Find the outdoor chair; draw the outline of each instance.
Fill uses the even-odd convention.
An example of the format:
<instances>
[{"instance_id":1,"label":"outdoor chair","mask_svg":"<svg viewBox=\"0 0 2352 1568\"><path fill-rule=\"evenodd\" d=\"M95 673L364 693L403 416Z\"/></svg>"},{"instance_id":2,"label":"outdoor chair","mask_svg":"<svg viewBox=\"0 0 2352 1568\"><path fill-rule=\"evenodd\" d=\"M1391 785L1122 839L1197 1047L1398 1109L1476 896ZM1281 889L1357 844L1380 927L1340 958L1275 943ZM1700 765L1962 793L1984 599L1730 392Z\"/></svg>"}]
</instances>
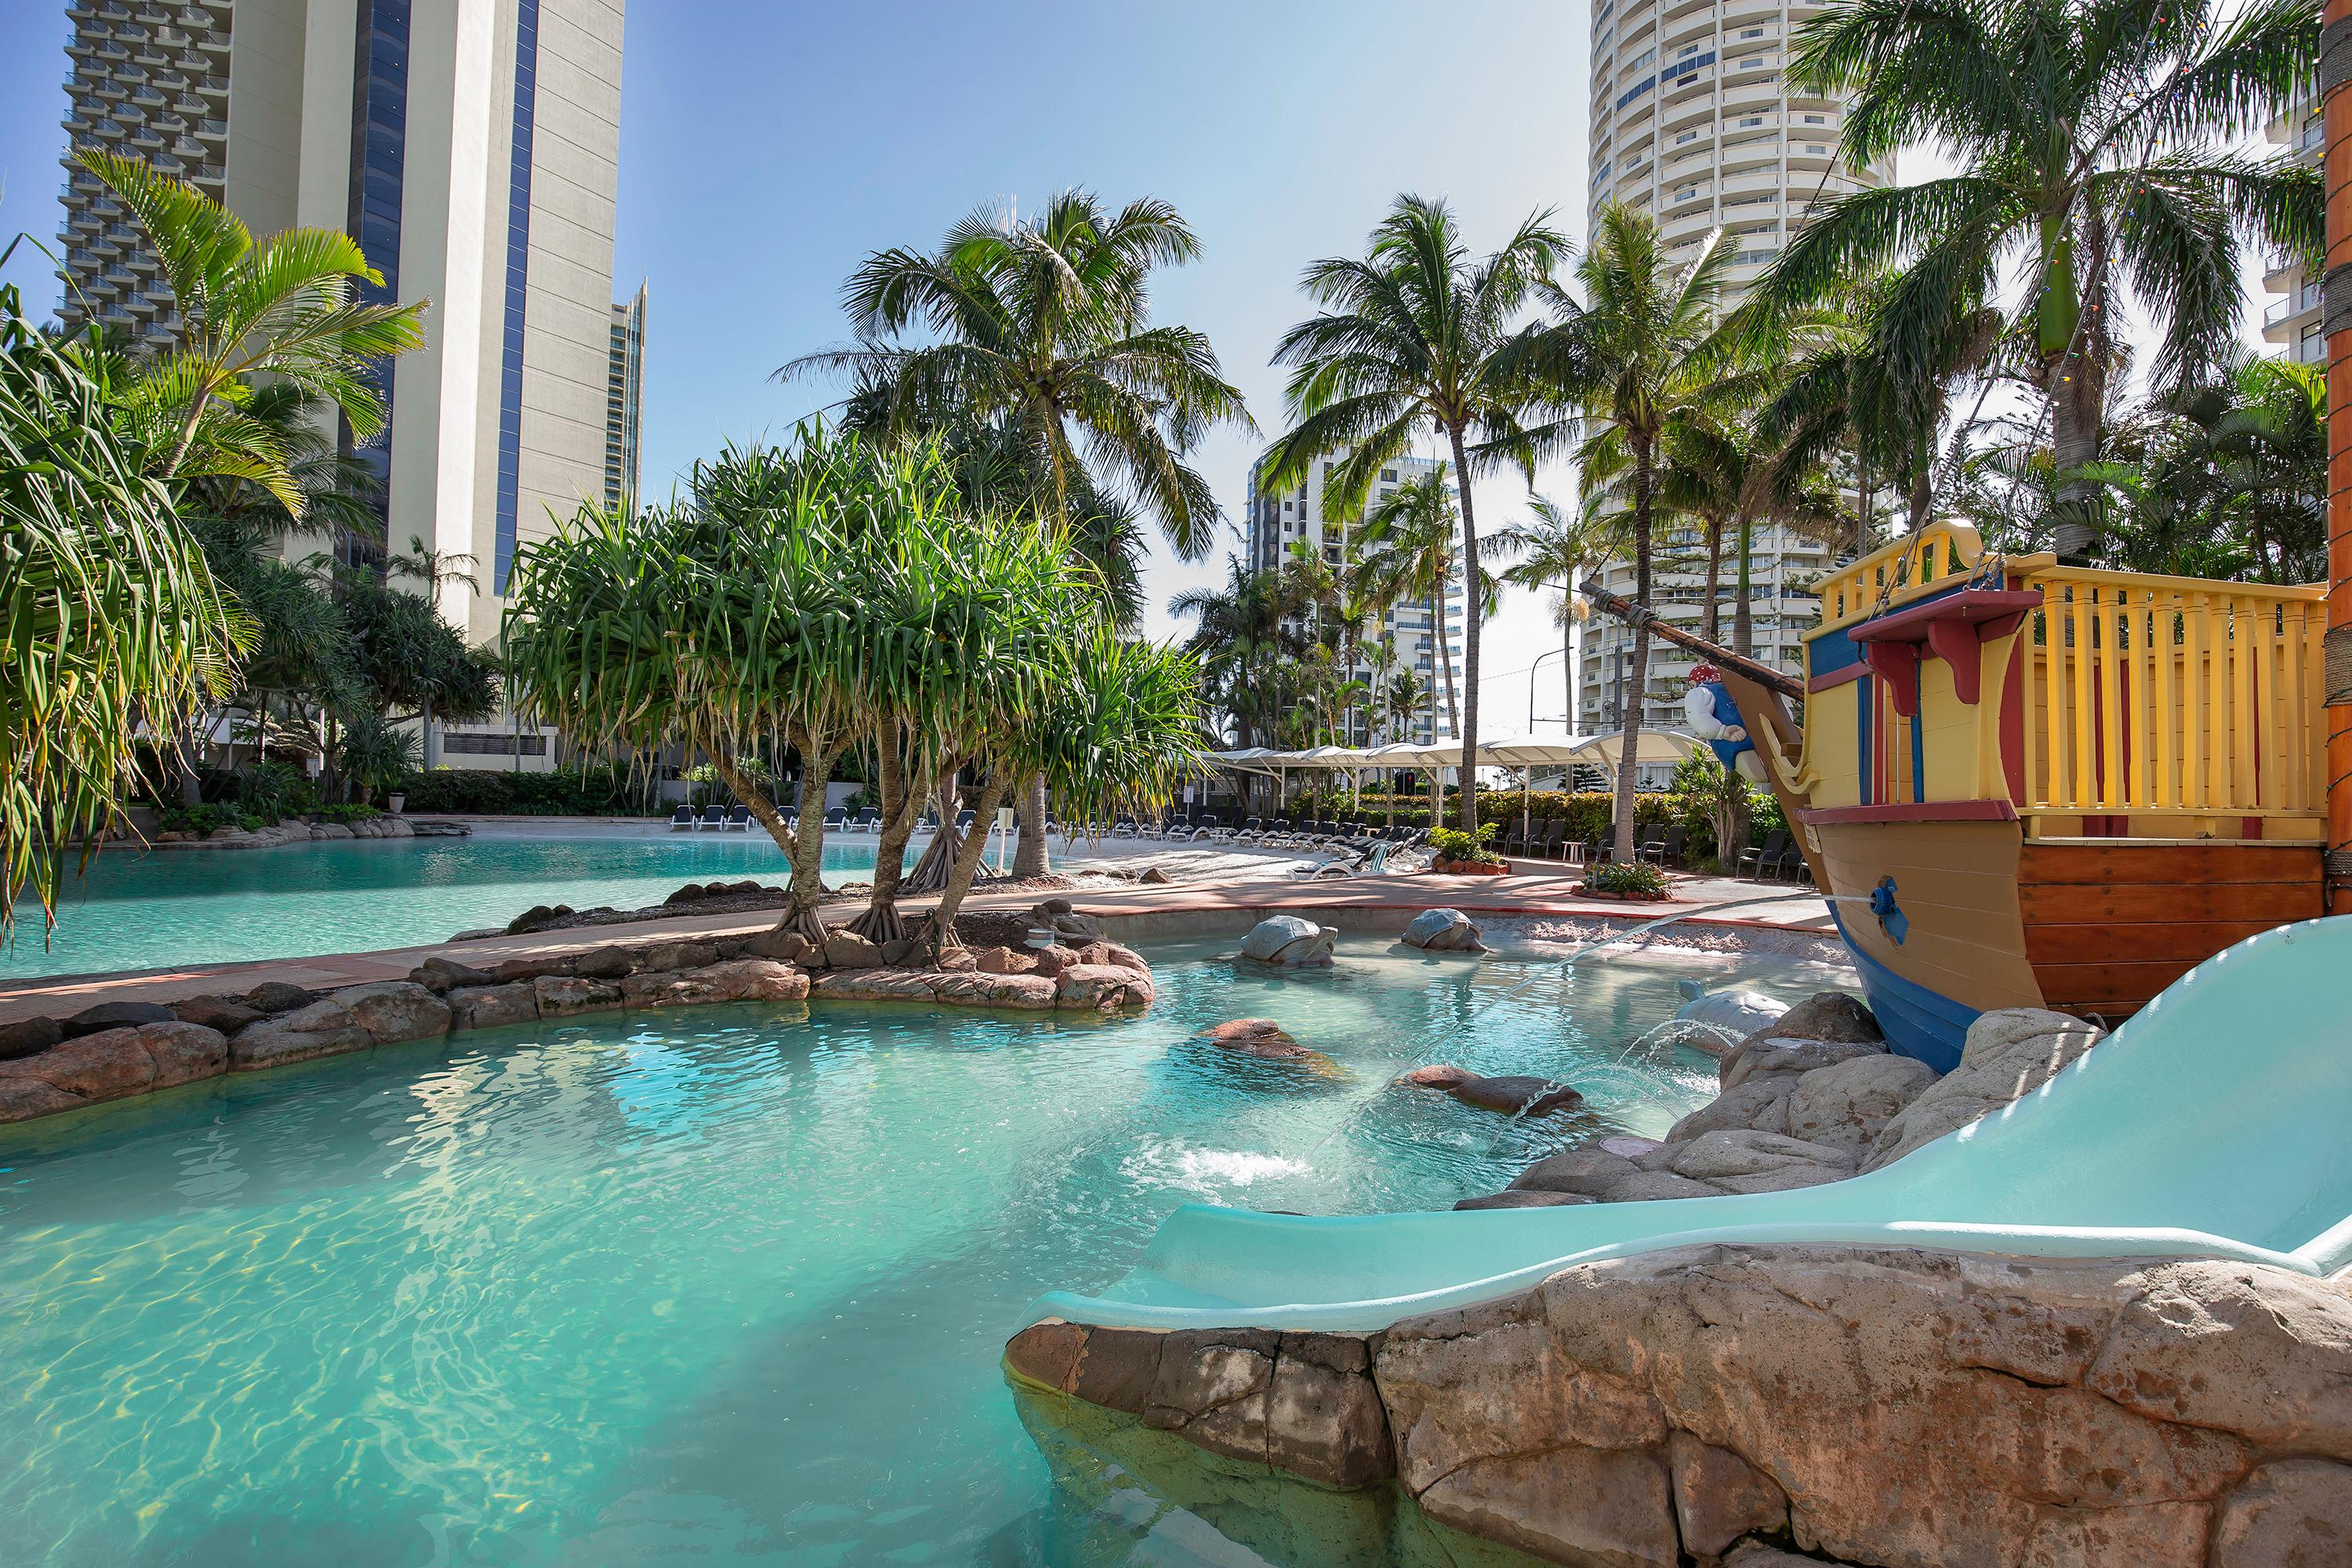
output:
<instances>
[{"instance_id":1,"label":"outdoor chair","mask_svg":"<svg viewBox=\"0 0 2352 1568\"><path fill-rule=\"evenodd\" d=\"M676 808L669 821L669 826L672 831L693 830L698 823L694 809L689 805L681 805Z\"/></svg>"},{"instance_id":2,"label":"outdoor chair","mask_svg":"<svg viewBox=\"0 0 2352 1568\"><path fill-rule=\"evenodd\" d=\"M1298 874L1313 879L1334 879L1363 876L1386 875L1388 858L1393 847L1385 841L1373 841L1365 848L1347 858L1334 859Z\"/></svg>"},{"instance_id":3,"label":"outdoor chair","mask_svg":"<svg viewBox=\"0 0 2352 1568\"><path fill-rule=\"evenodd\" d=\"M1264 837L1264 819L1253 816L1248 818L1234 836L1236 842L1254 842Z\"/></svg>"},{"instance_id":4,"label":"outdoor chair","mask_svg":"<svg viewBox=\"0 0 2352 1568\"><path fill-rule=\"evenodd\" d=\"M1769 834L1761 846L1752 846L1741 851L1736 866L1736 875L1749 876L1748 868L1753 867L1752 879L1760 881L1769 871L1776 876L1790 847L1790 835L1784 830L1774 830Z\"/></svg>"},{"instance_id":5,"label":"outdoor chair","mask_svg":"<svg viewBox=\"0 0 2352 1568\"><path fill-rule=\"evenodd\" d=\"M1286 845L1290 841L1292 826L1289 819L1276 818L1263 837L1263 842L1275 845Z\"/></svg>"},{"instance_id":6,"label":"outdoor chair","mask_svg":"<svg viewBox=\"0 0 2352 1568\"><path fill-rule=\"evenodd\" d=\"M1498 845L1499 851L1507 858L1525 856L1529 826L1514 819L1505 832ZM1540 842L1541 828L1536 828L1538 842Z\"/></svg>"},{"instance_id":7,"label":"outdoor chair","mask_svg":"<svg viewBox=\"0 0 2352 1568\"><path fill-rule=\"evenodd\" d=\"M707 808L699 825L700 829L723 830L727 824L727 814L725 809L715 804Z\"/></svg>"},{"instance_id":8,"label":"outdoor chair","mask_svg":"<svg viewBox=\"0 0 2352 1568\"><path fill-rule=\"evenodd\" d=\"M969 832L976 820L976 812L967 809L960 812L956 819L956 829L961 834Z\"/></svg>"},{"instance_id":9,"label":"outdoor chair","mask_svg":"<svg viewBox=\"0 0 2352 1568\"><path fill-rule=\"evenodd\" d=\"M862 834L875 831L879 822L879 811L872 806L860 811L846 826L846 831Z\"/></svg>"},{"instance_id":10,"label":"outdoor chair","mask_svg":"<svg viewBox=\"0 0 2352 1568\"><path fill-rule=\"evenodd\" d=\"M1664 830L1660 837L1642 843L1637 851L1637 858L1664 868L1668 864L1680 864L1687 837L1687 830L1681 826L1673 826Z\"/></svg>"},{"instance_id":11,"label":"outdoor chair","mask_svg":"<svg viewBox=\"0 0 2352 1568\"><path fill-rule=\"evenodd\" d=\"M847 820L847 811L842 807L833 807L824 812L822 821L822 826L828 833L845 830Z\"/></svg>"},{"instance_id":12,"label":"outdoor chair","mask_svg":"<svg viewBox=\"0 0 2352 1568\"><path fill-rule=\"evenodd\" d=\"M751 813L747 805L739 804L728 808L724 826L730 829L748 832L751 823Z\"/></svg>"},{"instance_id":13,"label":"outdoor chair","mask_svg":"<svg viewBox=\"0 0 2352 1568\"><path fill-rule=\"evenodd\" d=\"M1213 838L1216 833L1218 819L1214 813L1202 813L1197 818L1191 836L1192 841Z\"/></svg>"},{"instance_id":14,"label":"outdoor chair","mask_svg":"<svg viewBox=\"0 0 2352 1568\"><path fill-rule=\"evenodd\" d=\"M1802 853L1802 847L1792 834L1778 863L1774 875L1790 879L1811 880L1811 868Z\"/></svg>"},{"instance_id":15,"label":"outdoor chair","mask_svg":"<svg viewBox=\"0 0 2352 1568\"><path fill-rule=\"evenodd\" d=\"M1570 850L1567 837L1569 825L1566 821L1556 819L1545 826L1538 840L1530 843L1528 853L1534 858L1566 860Z\"/></svg>"}]
</instances>

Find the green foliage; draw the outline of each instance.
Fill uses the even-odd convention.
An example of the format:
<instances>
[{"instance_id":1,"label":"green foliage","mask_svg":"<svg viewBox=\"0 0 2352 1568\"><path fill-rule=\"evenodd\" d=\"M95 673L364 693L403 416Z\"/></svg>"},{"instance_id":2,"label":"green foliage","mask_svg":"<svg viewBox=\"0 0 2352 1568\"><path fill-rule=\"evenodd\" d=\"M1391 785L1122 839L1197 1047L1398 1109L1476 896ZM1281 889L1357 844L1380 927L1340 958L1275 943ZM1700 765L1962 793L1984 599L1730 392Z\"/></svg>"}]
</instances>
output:
<instances>
[{"instance_id":1,"label":"green foliage","mask_svg":"<svg viewBox=\"0 0 2352 1568\"><path fill-rule=\"evenodd\" d=\"M360 803L336 803L323 805L311 814L322 822L345 824L373 819L384 814L372 805Z\"/></svg>"},{"instance_id":2,"label":"green foliage","mask_svg":"<svg viewBox=\"0 0 2352 1568\"><path fill-rule=\"evenodd\" d=\"M243 772L238 780L238 802L247 812L270 824L316 809L319 804L312 782L301 769L277 759L264 759Z\"/></svg>"},{"instance_id":3,"label":"green foliage","mask_svg":"<svg viewBox=\"0 0 2352 1568\"><path fill-rule=\"evenodd\" d=\"M62 865L76 841L87 842L117 811L132 772L135 733L172 731L223 694L248 626L226 606L195 541L182 525L163 486L142 476L153 455L117 426L104 358L47 340L25 319L16 289L0 287L0 941L13 934L16 898L29 885L52 925Z\"/></svg>"},{"instance_id":4,"label":"green foliage","mask_svg":"<svg viewBox=\"0 0 2352 1568\"><path fill-rule=\"evenodd\" d=\"M1602 793L1536 792L1523 799L1522 791L1481 791L1477 797L1480 818L1493 823L1514 824L1520 820L1523 807L1538 827L1557 820L1570 825L1567 842L1594 842L1606 837L1613 817L1614 795ZM1672 795L1643 793L1635 796L1634 823L1643 827L1664 826L1679 819L1677 803Z\"/></svg>"},{"instance_id":5,"label":"green foliage","mask_svg":"<svg viewBox=\"0 0 2352 1568\"><path fill-rule=\"evenodd\" d=\"M337 760L342 773L360 785L363 802L378 789L388 789L422 764L422 748L417 734L391 721L373 710L362 709L349 715L341 733Z\"/></svg>"},{"instance_id":6,"label":"green foliage","mask_svg":"<svg viewBox=\"0 0 2352 1568\"><path fill-rule=\"evenodd\" d=\"M1466 833L1457 829L1437 828L1429 833L1431 845L1440 858L1452 861L1486 861L1496 858L1495 845L1498 831L1498 825L1491 821L1481 824L1474 833Z\"/></svg>"},{"instance_id":7,"label":"green foliage","mask_svg":"<svg viewBox=\"0 0 2352 1568\"><path fill-rule=\"evenodd\" d=\"M1617 895L1654 895L1665 892L1669 885L1666 874L1657 866L1639 860L1612 860L1588 868L1583 879L1584 886L1592 892Z\"/></svg>"},{"instance_id":8,"label":"green foliage","mask_svg":"<svg viewBox=\"0 0 2352 1568\"><path fill-rule=\"evenodd\" d=\"M168 806L157 808L157 818L161 830L205 837L223 826L236 826L250 832L268 825L261 816L227 804L205 803L192 806Z\"/></svg>"},{"instance_id":9,"label":"green foliage","mask_svg":"<svg viewBox=\"0 0 2352 1568\"><path fill-rule=\"evenodd\" d=\"M620 767L595 765L545 773L520 773L441 767L429 772L404 773L393 787L405 795L404 809L413 814L618 816L656 815L646 801L642 784Z\"/></svg>"}]
</instances>

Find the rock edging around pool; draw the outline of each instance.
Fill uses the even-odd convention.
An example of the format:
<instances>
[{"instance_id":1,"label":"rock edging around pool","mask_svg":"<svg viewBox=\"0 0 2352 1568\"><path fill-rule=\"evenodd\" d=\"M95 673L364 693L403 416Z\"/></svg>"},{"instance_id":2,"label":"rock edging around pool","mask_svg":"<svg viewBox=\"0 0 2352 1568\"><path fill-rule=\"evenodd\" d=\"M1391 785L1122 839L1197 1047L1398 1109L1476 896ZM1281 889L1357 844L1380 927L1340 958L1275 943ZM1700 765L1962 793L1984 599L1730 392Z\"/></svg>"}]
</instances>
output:
<instances>
[{"instance_id":1,"label":"rock edging around pool","mask_svg":"<svg viewBox=\"0 0 2352 1568\"><path fill-rule=\"evenodd\" d=\"M833 1000L929 1002L960 1006L1103 1014L1150 1006L1156 994L1149 965L1130 949L1107 941L1018 955L1003 949L952 950L936 970L839 967L814 972L769 954L799 938L765 931L746 939L612 945L550 958L514 960L485 971L431 957L406 979L347 986L321 995L282 983L265 983L241 996L206 995L170 1004L105 1003L67 1020L34 1017L0 1031L0 1124L61 1113L215 1077L482 1029L614 1011L752 1001Z\"/></svg>"},{"instance_id":2,"label":"rock edging around pool","mask_svg":"<svg viewBox=\"0 0 2352 1568\"><path fill-rule=\"evenodd\" d=\"M2352 1561L2352 1300L2342 1286L2249 1264L2200 1259L2049 1261L1868 1248L1693 1247L1570 1268L1504 1301L1405 1321L1381 1333L1139 1330L1045 1321L1009 1342L1006 1368L1026 1385L1137 1416L1202 1447L1342 1489L1397 1484L1439 1522L1556 1562L1629 1568L1838 1563L1906 1568L1956 1563L2134 1564L2136 1568L2292 1568Z\"/></svg>"}]
</instances>

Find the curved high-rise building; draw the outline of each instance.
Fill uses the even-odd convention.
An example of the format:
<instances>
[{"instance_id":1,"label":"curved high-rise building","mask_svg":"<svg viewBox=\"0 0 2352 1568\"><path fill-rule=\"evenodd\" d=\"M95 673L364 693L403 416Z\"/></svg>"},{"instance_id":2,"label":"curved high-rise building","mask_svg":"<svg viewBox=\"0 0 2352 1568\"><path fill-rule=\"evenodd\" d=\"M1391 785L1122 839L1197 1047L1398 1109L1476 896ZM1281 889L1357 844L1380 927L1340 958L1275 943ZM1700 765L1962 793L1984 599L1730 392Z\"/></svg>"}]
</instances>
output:
<instances>
[{"instance_id":1,"label":"curved high-rise building","mask_svg":"<svg viewBox=\"0 0 2352 1568\"><path fill-rule=\"evenodd\" d=\"M1836 158L1844 105L1837 99L1790 91L1782 75L1792 32L1825 6L1786 0L1597 0L1592 21L1589 217L1613 201L1654 216L1671 259L1696 260L1719 228L1737 244L1726 306L1738 303L1820 204L1891 180L1892 165L1850 168ZM1749 565L1757 656L1795 668L1801 634L1819 618L1811 584L1832 563L1831 551L1817 542L1778 528L1759 530ZM1590 733L1620 728L1629 634L1617 623L1598 619L1586 626L1577 728ZM1695 529L1670 527L1660 530L1652 602L1664 617L1696 631L1704 612L1705 574ZM1691 665L1688 658L1653 640L1644 722L1676 727L1683 721L1677 695ZM1729 639L1736 566L1727 557L1717 594L1722 636ZM1631 563L1614 563L1601 574L1611 588L1630 595L1634 581Z\"/></svg>"}]
</instances>

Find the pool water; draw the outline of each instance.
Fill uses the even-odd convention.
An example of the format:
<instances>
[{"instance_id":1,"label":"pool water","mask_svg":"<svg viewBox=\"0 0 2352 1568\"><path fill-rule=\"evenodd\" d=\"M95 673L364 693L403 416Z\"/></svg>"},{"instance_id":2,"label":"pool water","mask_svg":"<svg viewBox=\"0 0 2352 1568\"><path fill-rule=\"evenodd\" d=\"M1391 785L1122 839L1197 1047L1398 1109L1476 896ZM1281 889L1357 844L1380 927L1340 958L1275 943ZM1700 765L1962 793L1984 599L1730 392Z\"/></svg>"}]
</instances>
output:
<instances>
[{"instance_id":1,"label":"pool water","mask_svg":"<svg viewBox=\"0 0 2352 1568\"><path fill-rule=\"evenodd\" d=\"M1636 1037L1673 1011L1679 974L1801 994L1824 978L1776 961L1624 959L1559 971L1556 952L1440 958L1351 937L1334 972L1305 977L1237 973L1211 942L1151 945L1162 1000L1144 1017L1102 1020L845 1003L692 1009L468 1036L212 1082L0 1132L0 1562L14 1565L499 1565L1253 1563L1195 1503L1033 1438L998 1367L1002 1344L1045 1287L1098 1287L1126 1270L1162 1215L1188 1200L1330 1214L1435 1207L1499 1186L1535 1154L1601 1129L1657 1130L1712 1091L1711 1062ZM1580 1112L1516 1124L1390 1080L1433 1060L1566 1078L1591 1097ZM1191 1038L1213 1021L1271 1016L1331 1059L1325 1072L1231 1058ZM1285 1563L1366 1562L1314 1531Z\"/></svg>"},{"instance_id":2,"label":"pool water","mask_svg":"<svg viewBox=\"0 0 2352 1568\"><path fill-rule=\"evenodd\" d=\"M463 930L502 925L535 904L633 909L658 903L685 882L754 879L781 886L791 875L783 852L765 833L679 833L649 830L634 836L548 837L478 834L474 837L341 841L257 851L108 851L93 858L85 876L68 876L57 927L44 949L38 905L24 901L14 947L0 950L0 978L102 973L382 949L441 942ZM875 864L875 839L828 836L821 866L830 882L866 879Z\"/></svg>"}]
</instances>

